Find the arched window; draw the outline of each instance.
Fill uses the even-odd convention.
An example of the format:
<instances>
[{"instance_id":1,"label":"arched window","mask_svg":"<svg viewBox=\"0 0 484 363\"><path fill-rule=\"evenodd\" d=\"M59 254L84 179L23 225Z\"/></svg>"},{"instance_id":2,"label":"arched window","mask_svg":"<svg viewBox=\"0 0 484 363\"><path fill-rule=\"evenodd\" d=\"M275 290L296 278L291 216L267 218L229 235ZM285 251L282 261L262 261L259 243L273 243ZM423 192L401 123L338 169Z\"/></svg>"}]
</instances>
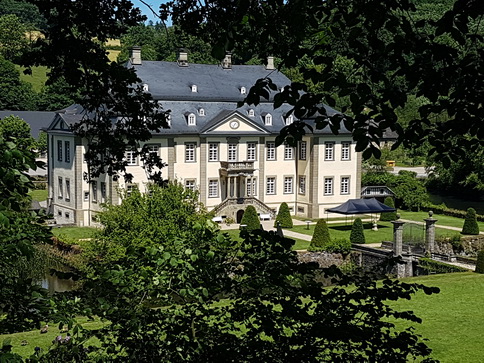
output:
<instances>
[{"instance_id":1,"label":"arched window","mask_svg":"<svg viewBox=\"0 0 484 363\"><path fill-rule=\"evenodd\" d=\"M287 116L285 120L285 124L288 125L292 124L294 120L292 113L291 115Z\"/></svg>"},{"instance_id":2,"label":"arched window","mask_svg":"<svg viewBox=\"0 0 484 363\"><path fill-rule=\"evenodd\" d=\"M265 125L272 125L272 115L268 113L268 114L265 115Z\"/></svg>"},{"instance_id":3,"label":"arched window","mask_svg":"<svg viewBox=\"0 0 484 363\"><path fill-rule=\"evenodd\" d=\"M205 110L202 108L201 108L198 110L199 116L205 116Z\"/></svg>"},{"instance_id":4,"label":"arched window","mask_svg":"<svg viewBox=\"0 0 484 363\"><path fill-rule=\"evenodd\" d=\"M253 109L249 109L248 112L248 116L250 117L254 117L255 115L255 113Z\"/></svg>"},{"instance_id":5,"label":"arched window","mask_svg":"<svg viewBox=\"0 0 484 363\"><path fill-rule=\"evenodd\" d=\"M191 91L196 93L197 91L198 93L197 85L192 85L191 87Z\"/></svg>"},{"instance_id":6,"label":"arched window","mask_svg":"<svg viewBox=\"0 0 484 363\"><path fill-rule=\"evenodd\" d=\"M195 126L196 124L196 118L195 114L191 113L188 116L188 125L191 126Z\"/></svg>"},{"instance_id":7,"label":"arched window","mask_svg":"<svg viewBox=\"0 0 484 363\"><path fill-rule=\"evenodd\" d=\"M149 91L149 87L148 84L143 84L143 92L148 92Z\"/></svg>"},{"instance_id":8,"label":"arched window","mask_svg":"<svg viewBox=\"0 0 484 363\"><path fill-rule=\"evenodd\" d=\"M240 89L240 93L242 94L246 94L246 88L245 87L241 87Z\"/></svg>"}]
</instances>

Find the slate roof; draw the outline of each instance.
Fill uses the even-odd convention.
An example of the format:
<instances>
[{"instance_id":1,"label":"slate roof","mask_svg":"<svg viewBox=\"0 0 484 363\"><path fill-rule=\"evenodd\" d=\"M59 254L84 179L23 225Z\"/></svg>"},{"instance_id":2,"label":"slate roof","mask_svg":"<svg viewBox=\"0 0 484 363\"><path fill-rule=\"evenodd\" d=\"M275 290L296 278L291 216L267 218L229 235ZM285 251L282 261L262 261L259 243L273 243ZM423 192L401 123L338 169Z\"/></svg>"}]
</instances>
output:
<instances>
[{"instance_id":1,"label":"slate roof","mask_svg":"<svg viewBox=\"0 0 484 363\"><path fill-rule=\"evenodd\" d=\"M246 132L232 130L223 132L209 131L211 135L219 134L242 135L255 135L268 134L277 135L285 125L284 117L292 107L286 104L274 110L272 102L268 101L262 102L256 106L247 104L237 109L237 102L243 100L246 95L241 94L240 87L250 88L259 78L270 76L274 83L280 88L290 83L289 79L280 72L266 70L264 66L257 66L233 65L231 69L225 69L218 65L191 64L187 67L180 67L176 62L154 61L143 61L141 65L132 65L128 62L127 66L133 66L143 83L148 85L148 90L159 103L163 110L170 111L171 119L171 128L161 130L155 135L199 135L203 133L232 115L244 118L245 123L254 124L258 130ZM84 111L81 105L73 105L57 113L69 126L80 121ZM263 116L269 113L272 115L272 125L265 125ZM196 125L188 125L188 116L192 112L196 117ZM331 134L331 130L327 128L323 130L315 130L315 134ZM329 116L339 112L325 105ZM197 85L198 92L192 92L191 85ZM204 117L199 114L199 109L204 109ZM254 117L248 115L251 108L254 112ZM342 129L341 134L349 133L346 129Z\"/></svg>"},{"instance_id":2,"label":"slate roof","mask_svg":"<svg viewBox=\"0 0 484 363\"><path fill-rule=\"evenodd\" d=\"M31 131L31 136L37 139L41 130L42 129L46 128L50 125L56 114L55 112L39 111L9 111L5 110L0 112L0 120L11 115L16 116L22 119L30 125Z\"/></svg>"}]
</instances>

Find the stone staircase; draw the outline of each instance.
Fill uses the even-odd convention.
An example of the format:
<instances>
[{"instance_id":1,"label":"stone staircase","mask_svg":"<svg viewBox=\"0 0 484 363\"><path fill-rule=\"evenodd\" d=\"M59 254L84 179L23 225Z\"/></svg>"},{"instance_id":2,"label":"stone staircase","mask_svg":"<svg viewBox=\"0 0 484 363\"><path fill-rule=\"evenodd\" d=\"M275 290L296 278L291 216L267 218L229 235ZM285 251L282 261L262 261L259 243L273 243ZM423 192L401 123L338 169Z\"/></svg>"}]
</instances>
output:
<instances>
[{"instance_id":1,"label":"stone staircase","mask_svg":"<svg viewBox=\"0 0 484 363\"><path fill-rule=\"evenodd\" d=\"M228 198L221 203L212 210L215 216L225 216L230 217L235 219L235 213L241 209L245 209L249 205L253 205L258 213L258 214L262 215L263 214L270 215L271 219L275 218L275 211L267 205L256 198L252 197L248 197L244 198Z\"/></svg>"}]
</instances>

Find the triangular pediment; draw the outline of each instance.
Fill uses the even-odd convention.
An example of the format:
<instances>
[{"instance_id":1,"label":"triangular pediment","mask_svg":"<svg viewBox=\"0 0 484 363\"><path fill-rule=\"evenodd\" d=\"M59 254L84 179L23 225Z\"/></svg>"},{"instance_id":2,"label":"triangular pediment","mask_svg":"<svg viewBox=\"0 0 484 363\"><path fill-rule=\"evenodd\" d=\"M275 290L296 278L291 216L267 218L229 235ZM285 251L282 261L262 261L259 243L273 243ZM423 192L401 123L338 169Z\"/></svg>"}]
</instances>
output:
<instances>
[{"instance_id":1,"label":"triangular pediment","mask_svg":"<svg viewBox=\"0 0 484 363\"><path fill-rule=\"evenodd\" d=\"M48 130L53 130L70 131L70 128L68 124L58 115L56 115L54 119L50 125L49 124Z\"/></svg>"},{"instance_id":2,"label":"triangular pediment","mask_svg":"<svg viewBox=\"0 0 484 363\"><path fill-rule=\"evenodd\" d=\"M244 115L237 111L228 112L222 113L216 117L213 121L208 123L205 128L201 131L203 134L212 133L251 133L267 134L270 132L262 126L256 123L256 121Z\"/></svg>"}]
</instances>

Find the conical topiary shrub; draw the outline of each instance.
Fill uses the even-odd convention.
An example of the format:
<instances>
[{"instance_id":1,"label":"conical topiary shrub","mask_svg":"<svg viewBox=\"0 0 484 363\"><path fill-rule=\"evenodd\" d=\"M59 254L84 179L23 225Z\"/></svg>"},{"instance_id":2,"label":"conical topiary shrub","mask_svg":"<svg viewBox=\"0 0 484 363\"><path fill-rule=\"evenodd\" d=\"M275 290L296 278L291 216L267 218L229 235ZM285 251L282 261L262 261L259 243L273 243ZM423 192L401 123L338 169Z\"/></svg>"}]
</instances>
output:
<instances>
[{"instance_id":1,"label":"conical topiary shrub","mask_svg":"<svg viewBox=\"0 0 484 363\"><path fill-rule=\"evenodd\" d=\"M352 226L350 237L350 242L353 243L359 244L363 244L365 243L365 239L363 226L362 222L360 218L356 218Z\"/></svg>"},{"instance_id":2,"label":"conical topiary shrub","mask_svg":"<svg viewBox=\"0 0 484 363\"><path fill-rule=\"evenodd\" d=\"M393 212L385 212L381 213L380 217L380 221L392 221L396 220L396 216L397 212L395 211ZM385 205L390 207L395 208L395 204L393 198L391 197L386 197L384 201L384 203Z\"/></svg>"},{"instance_id":3,"label":"conical topiary shrub","mask_svg":"<svg viewBox=\"0 0 484 363\"><path fill-rule=\"evenodd\" d=\"M280 207L276 218L274 223L274 227L277 227L277 222L279 222L281 227L284 228L292 228L293 226L292 218L291 217L289 208L287 204L288 203L283 202Z\"/></svg>"},{"instance_id":4,"label":"conical topiary shrub","mask_svg":"<svg viewBox=\"0 0 484 363\"><path fill-rule=\"evenodd\" d=\"M251 231L255 230L260 229L260 222L255 207L251 205L247 206L244 212L240 225L246 225L246 230Z\"/></svg>"},{"instance_id":5,"label":"conical topiary shrub","mask_svg":"<svg viewBox=\"0 0 484 363\"><path fill-rule=\"evenodd\" d=\"M477 222L476 216L476 212L474 208L468 208L467 211L463 228L461 233L463 234L472 235L478 235L479 233L479 228Z\"/></svg>"},{"instance_id":6,"label":"conical topiary shrub","mask_svg":"<svg viewBox=\"0 0 484 363\"><path fill-rule=\"evenodd\" d=\"M326 221L320 218L317 223L312 237L310 245L308 249L310 251L320 251L325 250L326 246L330 245L331 239Z\"/></svg>"},{"instance_id":7,"label":"conical topiary shrub","mask_svg":"<svg viewBox=\"0 0 484 363\"><path fill-rule=\"evenodd\" d=\"M478 253L476 265L475 272L483 274L484 272L484 250L482 250L478 252Z\"/></svg>"}]
</instances>

